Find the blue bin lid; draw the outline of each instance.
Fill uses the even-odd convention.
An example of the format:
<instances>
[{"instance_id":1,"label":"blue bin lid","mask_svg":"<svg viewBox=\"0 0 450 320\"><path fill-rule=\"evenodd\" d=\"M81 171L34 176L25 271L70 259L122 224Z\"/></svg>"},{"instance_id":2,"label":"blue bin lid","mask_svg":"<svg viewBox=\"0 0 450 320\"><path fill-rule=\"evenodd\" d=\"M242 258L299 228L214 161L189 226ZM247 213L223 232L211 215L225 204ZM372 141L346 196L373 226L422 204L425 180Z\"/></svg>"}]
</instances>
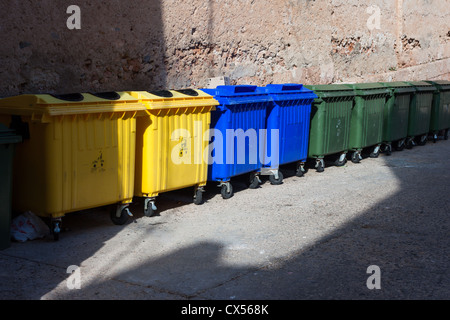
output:
<instances>
[{"instance_id":1,"label":"blue bin lid","mask_svg":"<svg viewBox=\"0 0 450 320\"><path fill-rule=\"evenodd\" d=\"M265 103L271 101L271 97L265 92L256 86L252 85L238 85L230 86L222 85L217 87L214 89L200 89L204 92L208 94L213 96L222 105L231 105L251 103Z\"/></svg>"},{"instance_id":2,"label":"blue bin lid","mask_svg":"<svg viewBox=\"0 0 450 320\"><path fill-rule=\"evenodd\" d=\"M319 97L311 90L304 87L303 84L297 84L290 83L286 84L270 84L265 86L260 89L271 95L271 96L274 101L291 100L313 100Z\"/></svg>"}]
</instances>

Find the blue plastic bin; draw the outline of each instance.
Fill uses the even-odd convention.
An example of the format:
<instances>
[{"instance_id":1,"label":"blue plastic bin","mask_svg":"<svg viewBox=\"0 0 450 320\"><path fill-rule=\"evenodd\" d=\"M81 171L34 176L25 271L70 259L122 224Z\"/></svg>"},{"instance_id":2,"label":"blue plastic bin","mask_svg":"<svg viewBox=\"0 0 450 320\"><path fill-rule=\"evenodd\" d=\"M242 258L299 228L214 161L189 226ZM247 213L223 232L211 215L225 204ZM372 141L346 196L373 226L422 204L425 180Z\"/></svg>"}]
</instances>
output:
<instances>
[{"instance_id":1,"label":"blue plastic bin","mask_svg":"<svg viewBox=\"0 0 450 320\"><path fill-rule=\"evenodd\" d=\"M283 179L283 175L278 166L297 162L297 176L302 176L304 172L304 165L308 156L311 106L313 101L317 96L313 91L306 88L301 84L271 84L261 89L268 93L272 101L269 105L267 112L267 139L265 156L267 156L267 160L263 161L264 167L270 169L267 171L263 169L263 174L270 174L269 179L272 184L281 184ZM272 150L279 150L278 157L271 154ZM278 129L278 133L272 131ZM279 138L277 142L272 140ZM278 137L274 136L276 133Z\"/></svg>"},{"instance_id":2,"label":"blue plastic bin","mask_svg":"<svg viewBox=\"0 0 450 320\"><path fill-rule=\"evenodd\" d=\"M224 199L230 198L233 194L233 190L230 179L237 176L250 173L249 188L257 188L260 183L259 175L263 166L261 154L265 151L265 137L263 133L266 127L266 112L271 100L268 94L256 86L248 85L238 85L236 86L219 86L214 89L201 89L206 93L212 95L220 104L211 114L211 135L212 147L210 151L214 161L208 165L208 181L218 182ZM222 149L220 145L218 139L222 139L223 143Z\"/></svg>"}]
</instances>

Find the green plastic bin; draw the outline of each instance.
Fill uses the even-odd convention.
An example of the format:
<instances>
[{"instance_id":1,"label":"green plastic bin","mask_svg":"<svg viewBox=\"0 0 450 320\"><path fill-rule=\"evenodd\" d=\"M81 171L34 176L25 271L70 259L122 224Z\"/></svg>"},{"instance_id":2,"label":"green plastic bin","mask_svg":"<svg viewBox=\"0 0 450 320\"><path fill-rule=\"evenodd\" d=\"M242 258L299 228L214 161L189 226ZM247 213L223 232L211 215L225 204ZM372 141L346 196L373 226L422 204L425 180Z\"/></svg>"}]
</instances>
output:
<instances>
[{"instance_id":1,"label":"green plastic bin","mask_svg":"<svg viewBox=\"0 0 450 320\"><path fill-rule=\"evenodd\" d=\"M349 142L349 149L353 151L351 158L352 162L359 163L362 159L361 153L364 148L373 147L370 157L375 158L379 156L380 151L383 140L383 120L385 100L389 93L389 89L379 83L363 83L359 84L346 84L355 91L355 97L352 115Z\"/></svg>"},{"instance_id":2,"label":"green plastic bin","mask_svg":"<svg viewBox=\"0 0 450 320\"><path fill-rule=\"evenodd\" d=\"M430 132L433 136L433 141L436 142L440 134L445 138L443 139L448 140L448 136L450 125L450 81L440 80L434 81L425 81L431 84L436 88L433 95L433 103L431 113Z\"/></svg>"},{"instance_id":3,"label":"green plastic bin","mask_svg":"<svg viewBox=\"0 0 450 320\"><path fill-rule=\"evenodd\" d=\"M12 189L12 172L15 144L21 142L21 136L17 135L14 131L9 129L4 125L0 123L0 199L1 203L0 210L0 250L4 250L10 246L11 211Z\"/></svg>"},{"instance_id":4,"label":"green plastic bin","mask_svg":"<svg viewBox=\"0 0 450 320\"><path fill-rule=\"evenodd\" d=\"M305 87L313 91L319 97L314 100L312 105L311 116L310 137L308 154L308 158L315 159L316 163L315 167L318 172L323 172L325 168L324 156L336 155L335 165L342 166L346 163L346 155L349 149L349 139L351 118L355 93L353 89L341 84L332 84L330 85L310 85Z\"/></svg>"},{"instance_id":5,"label":"green plastic bin","mask_svg":"<svg viewBox=\"0 0 450 320\"><path fill-rule=\"evenodd\" d=\"M390 92L386 99L384 110L383 137L383 142L386 146L385 151L386 155L390 155L392 150L392 144L394 144L394 148L398 151L404 150L406 139L408 135L408 131L409 109L412 96L416 91L414 87L405 82L382 82L381 84L388 88Z\"/></svg>"},{"instance_id":6,"label":"green plastic bin","mask_svg":"<svg viewBox=\"0 0 450 320\"><path fill-rule=\"evenodd\" d=\"M406 142L406 146L409 150L415 145L425 145L427 142L428 134L430 130L431 110L432 110L433 96L435 89L433 85L424 81L406 82L413 86L416 90L411 99L409 115L408 128L408 137Z\"/></svg>"}]
</instances>

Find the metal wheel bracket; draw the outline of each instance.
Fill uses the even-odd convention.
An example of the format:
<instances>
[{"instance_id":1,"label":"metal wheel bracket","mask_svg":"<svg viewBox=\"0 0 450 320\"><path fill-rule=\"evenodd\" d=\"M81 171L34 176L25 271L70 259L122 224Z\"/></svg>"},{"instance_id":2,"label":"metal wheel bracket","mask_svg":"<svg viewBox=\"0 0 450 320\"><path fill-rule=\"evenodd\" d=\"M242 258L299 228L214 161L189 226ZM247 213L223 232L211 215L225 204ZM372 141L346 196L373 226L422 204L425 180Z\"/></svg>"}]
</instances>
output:
<instances>
[{"instance_id":1,"label":"metal wheel bracket","mask_svg":"<svg viewBox=\"0 0 450 320\"><path fill-rule=\"evenodd\" d=\"M380 149L380 147L382 146L379 145L375 146L375 147L373 151L374 155L375 154L379 153Z\"/></svg>"},{"instance_id":2,"label":"metal wheel bracket","mask_svg":"<svg viewBox=\"0 0 450 320\"><path fill-rule=\"evenodd\" d=\"M262 184L262 182L259 176L261 174L259 173L252 173L252 177L253 179L251 180L256 179L257 179L258 183L261 184Z\"/></svg>"},{"instance_id":3,"label":"metal wheel bracket","mask_svg":"<svg viewBox=\"0 0 450 320\"><path fill-rule=\"evenodd\" d=\"M151 204L151 208L153 211L157 211L157 208L155 204L155 198L146 198L144 204L144 208L146 212Z\"/></svg>"},{"instance_id":4,"label":"metal wheel bracket","mask_svg":"<svg viewBox=\"0 0 450 320\"><path fill-rule=\"evenodd\" d=\"M62 221L62 219L60 218L52 218L51 220L53 229L53 233L59 233L61 232L61 228L60 225Z\"/></svg>"},{"instance_id":5,"label":"metal wheel bracket","mask_svg":"<svg viewBox=\"0 0 450 320\"><path fill-rule=\"evenodd\" d=\"M274 175L276 180L277 178L278 180L278 175L279 169L277 168L262 168L261 171L260 175ZM262 182L260 181L259 181L260 183Z\"/></svg>"},{"instance_id":6,"label":"metal wheel bracket","mask_svg":"<svg viewBox=\"0 0 450 320\"><path fill-rule=\"evenodd\" d=\"M218 187L221 188L223 186L225 186L228 194L229 193L231 192L231 185L230 181L220 181Z\"/></svg>"},{"instance_id":7,"label":"metal wheel bracket","mask_svg":"<svg viewBox=\"0 0 450 320\"><path fill-rule=\"evenodd\" d=\"M194 200L197 196L197 192L199 191L203 193L205 192L205 190L203 186L199 186L195 188L194 195Z\"/></svg>"},{"instance_id":8,"label":"metal wheel bracket","mask_svg":"<svg viewBox=\"0 0 450 320\"><path fill-rule=\"evenodd\" d=\"M120 204L122 205L118 205L116 211L116 217L119 218L120 218L123 210L127 211L126 212L129 216L133 216L131 212L130 212L128 208L129 206L129 204Z\"/></svg>"},{"instance_id":9,"label":"metal wheel bracket","mask_svg":"<svg viewBox=\"0 0 450 320\"><path fill-rule=\"evenodd\" d=\"M315 168L318 168L321 163L322 167L326 166L324 164L324 159L318 158L317 157L316 162Z\"/></svg>"}]
</instances>

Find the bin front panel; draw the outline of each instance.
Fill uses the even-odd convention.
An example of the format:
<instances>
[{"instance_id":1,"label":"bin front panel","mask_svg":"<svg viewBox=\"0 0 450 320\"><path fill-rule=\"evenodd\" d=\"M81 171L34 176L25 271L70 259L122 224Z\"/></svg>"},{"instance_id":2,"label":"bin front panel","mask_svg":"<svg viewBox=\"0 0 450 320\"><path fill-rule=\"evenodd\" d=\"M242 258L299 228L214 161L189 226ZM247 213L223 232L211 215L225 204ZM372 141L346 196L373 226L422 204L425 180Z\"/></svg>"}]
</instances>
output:
<instances>
[{"instance_id":1,"label":"bin front panel","mask_svg":"<svg viewBox=\"0 0 450 320\"><path fill-rule=\"evenodd\" d=\"M26 136L16 150L15 161L13 194L13 208L18 211L32 211L37 215L56 218L63 216L67 213L121 202L127 203L132 201L134 185L135 145L136 124L135 117L139 111L146 109L135 99L125 93L115 93L110 95L77 94L60 96L40 95L26 95L7 98L0 100L0 121L8 126L16 127Z\"/></svg>"},{"instance_id":2,"label":"bin front panel","mask_svg":"<svg viewBox=\"0 0 450 320\"><path fill-rule=\"evenodd\" d=\"M390 95L386 101L384 112L383 139L384 142L391 142L406 138L408 130L409 104L410 104L411 94L405 93L400 94L395 94Z\"/></svg>"},{"instance_id":3,"label":"bin front panel","mask_svg":"<svg viewBox=\"0 0 450 320\"><path fill-rule=\"evenodd\" d=\"M427 81L435 86L436 90L434 91L433 100L433 104L431 112L430 132L434 132L450 128L450 81Z\"/></svg>"},{"instance_id":4,"label":"bin front panel","mask_svg":"<svg viewBox=\"0 0 450 320\"><path fill-rule=\"evenodd\" d=\"M208 152L211 115L212 105L201 107L172 108L153 110L146 116L137 118L137 131L136 172L135 195L153 197L160 193L192 186L202 186L206 184L208 167L205 158Z\"/></svg>"},{"instance_id":5,"label":"bin front panel","mask_svg":"<svg viewBox=\"0 0 450 320\"><path fill-rule=\"evenodd\" d=\"M429 133L430 124L433 94L432 92L416 92L412 98L410 106L409 118L408 131L408 136L412 137Z\"/></svg>"},{"instance_id":6,"label":"bin front panel","mask_svg":"<svg viewBox=\"0 0 450 320\"><path fill-rule=\"evenodd\" d=\"M0 250L7 249L10 245L10 235L11 213L12 189L13 165L14 151L16 144L20 142L21 138L13 133L4 126L0 125L0 202L2 205L0 209Z\"/></svg>"},{"instance_id":7,"label":"bin front panel","mask_svg":"<svg viewBox=\"0 0 450 320\"><path fill-rule=\"evenodd\" d=\"M355 104L352 115L349 148L351 149L358 150L367 147L379 144L382 142L383 127L383 113L386 95L380 94L375 95L357 96L355 98Z\"/></svg>"},{"instance_id":8,"label":"bin front panel","mask_svg":"<svg viewBox=\"0 0 450 320\"><path fill-rule=\"evenodd\" d=\"M218 131L219 137L215 136L213 140L222 139L222 149L219 144L214 144L213 149L211 153L215 161L209 165L208 172L208 181L227 181L236 176L246 173L260 171L262 167L261 154L264 150L264 129L266 129L266 111L268 106L268 102L259 102L229 105L222 105L222 107L212 113L211 128Z\"/></svg>"},{"instance_id":9,"label":"bin front panel","mask_svg":"<svg viewBox=\"0 0 450 320\"><path fill-rule=\"evenodd\" d=\"M442 125L443 128L446 129L450 128L450 87L449 85L449 90L444 91L442 94L443 113L447 115L445 116L447 117L443 117L447 119L446 124L444 122ZM443 122L445 121L444 119Z\"/></svg>"},{"instance_id":10,"label":"bin front panel","mask_svg":"<svg viewBox=\"0 0 450 320\"><path fill-rule=\"evenodd\" d=\"M135 118L131 115L123 117L112 114L98 115L70 116L52 117L50 123L35 122L25 116L22 120L28 124L30 137L18 146L15 158L13 208L19 211L32 211L38 215L48 217L62 217L65 213L121 202L130 202L133 196L134 180Z\"/></svg>"},{"instance_id":11,"label":"bin front panel","mask_svg":"<svg viewBox=\"0 0 450 320\"><path fill-rule=\"evenodd\" d=\"M305 161L307 157L309 140L309 134L311 106L311 101L306 100L279 101L275 107L268 111L267 130L268 139L267 139L265 155L270 157L271 145L272 147L273 130L278 130L278 142L273 145L278 145L279 157L279 165L290 163L296 161ZM268 161L264 161L266 166L273 165Z\"/></svg>"},{"instance_id":12,"label":"bin front panel","mask_svg":"<svg viewBox=\"0 0 450 320\"><path fill-rule=\"evenodd\" d=\"M0 144L0 176L2 177L0 181L0 200L2 204L0 211L0 250L7 249L10 245L10 235L11 213L12 184L13 157L14 145L10 144Z\"/></svg>"},{"instance_id":13,"label":"bin front panel","mask_svg":"<svg viewBox=\"0 0 450 320\"><path fill-rule=\"evenodd\" d=\"M314 101L311 113L310 145L309 148L309 157L314 158L321 158L328 155L340 152L344 152L348 150L350 126L351 117L353 105L353 96L336 97L324 98Z\"/></svg>"},{"instance_id":14,"label":"bin front panel","mask_svg":"<svg viewBox=\"0 0 450 320\"><path fill-rule=\"evenodd\" d=\"M279 167L274 163L272 152L278 151L278 165L281 165L298 161L305 162L308 156L309 134L311 106L313 100L318 97L311 90L306 88L301 84L271 84L262 89L270 95L272 102L267 111L267 138L264 165L273 168ZM274 141L275 134L278 134L278 140Z\"/></svg>"}]
</instances>

